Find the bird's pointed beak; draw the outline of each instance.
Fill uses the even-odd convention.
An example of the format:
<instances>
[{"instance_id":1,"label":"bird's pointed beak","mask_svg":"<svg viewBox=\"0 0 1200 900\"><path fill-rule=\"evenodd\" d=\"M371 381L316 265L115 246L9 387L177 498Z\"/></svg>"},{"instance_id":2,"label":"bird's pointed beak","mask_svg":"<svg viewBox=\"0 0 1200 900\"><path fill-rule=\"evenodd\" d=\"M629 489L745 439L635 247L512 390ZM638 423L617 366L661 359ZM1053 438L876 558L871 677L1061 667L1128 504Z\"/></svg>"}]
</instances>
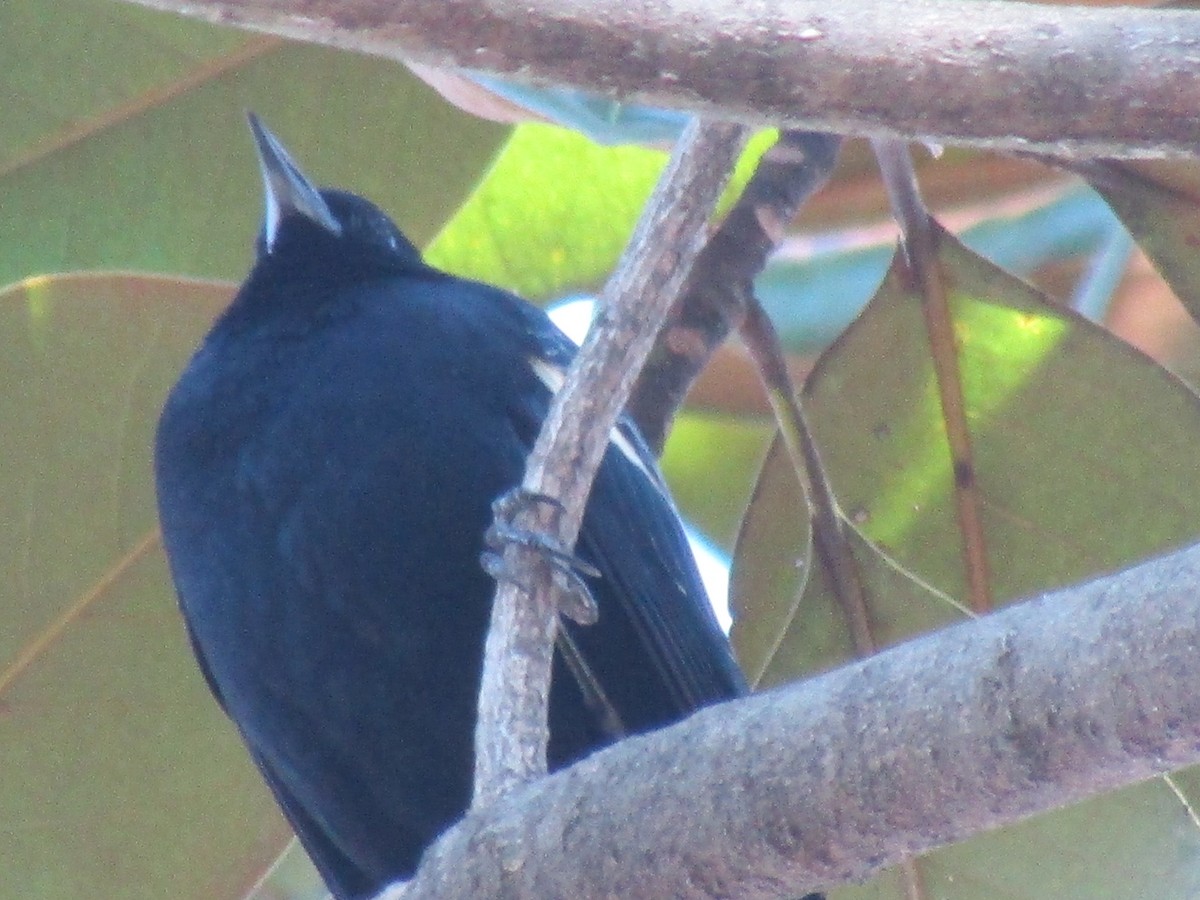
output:
<instances>
[{"instance_id":1,"label":"bird's pointed beak","mask_svg":"<svg viewBox=\"0 0 1200 900\"><path fill-rule=\"evenodd\" d=\"M264 187L265 214L264 235L266 251L271 252L281 222L291 213L301 214L333 234L340 234L341 226L318 191L295 163L281 142L268 130L254 113L250 111L247 115L257 148Z\"/></svg>"}]
</instances>

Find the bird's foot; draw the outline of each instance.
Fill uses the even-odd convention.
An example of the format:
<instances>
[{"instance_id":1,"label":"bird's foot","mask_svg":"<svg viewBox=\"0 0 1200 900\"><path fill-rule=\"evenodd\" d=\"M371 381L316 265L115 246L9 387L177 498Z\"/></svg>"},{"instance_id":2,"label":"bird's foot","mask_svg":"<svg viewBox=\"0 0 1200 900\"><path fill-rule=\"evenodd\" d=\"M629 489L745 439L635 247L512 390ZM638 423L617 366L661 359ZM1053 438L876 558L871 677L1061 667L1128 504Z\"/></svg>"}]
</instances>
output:
<instances>
[{"instance_id":1,"label":"bird's foot","mask_svg":"<svg viewBox=\"0 0 1200 900\"><path fill-rule=\"evenodd\" d=\"M524 567L511 565L505 554L506 547L514 544L538 554L551 568L555 582L560 591L560 613L580 624L594 624L598 617L598 606L584 577L599 577L601 573L554 538L542 532L517 524L517 519L539 504L551 506L561 511L563 507L558 499L549 495L530 492L518 486L500 496L492 503L493 521L485 533L481 564L487 574L497 580L506 580L515 583L524 590L529 591L528 574Z\"/></svg>"}]
</instances>

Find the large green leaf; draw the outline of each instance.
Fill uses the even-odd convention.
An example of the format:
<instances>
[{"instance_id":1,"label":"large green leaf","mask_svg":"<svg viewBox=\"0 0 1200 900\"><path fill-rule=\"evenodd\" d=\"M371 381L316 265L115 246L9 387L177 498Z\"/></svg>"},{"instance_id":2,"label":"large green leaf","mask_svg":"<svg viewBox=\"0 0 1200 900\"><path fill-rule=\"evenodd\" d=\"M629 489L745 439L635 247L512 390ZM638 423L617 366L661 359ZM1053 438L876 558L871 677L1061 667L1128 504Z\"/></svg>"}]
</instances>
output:
<instances>
[{"instance_id":1,"label":"large green leaf","mask_svg":"<svg viewBox=\"0 0 1200 900\"><path fill-rule=\"evenodd\" d=\"M923 898L942 900L1074 900L1079 897L1088 900L1190 900L1200 895L1200 872L1195 863L1198 843L1196 821L1163 780L1129 788L949 847L918 861ZM910 896L899 872L889 871L863 885L842 887L828 893L829 900L909 900Z\"/></svg>"},{"instance_id":2,"label":"large green leaf","mask_svg":"<svg viewBox=\"0 0 1200 900\"><path fill-rule=\"evenodd\" d=\"M1003 602L1119 567L1195 538L1200 527L1190 509L1200 498L1200 459L1192 450L1200 439L1200 403L1188 388L1152 361L1085 320L1053 304L943 235L939 257L950 292L997 597ZM961 597L963 586L951 469L920 307L895 265L866 311L820 360L805 385L804 400L839 501L846 517L899 566L935 588L930 598ZM756 494L771 497L794 490L794 475L777 445L761 474ZM776 523L796 538L777 560L758 559L755 566L786 565L807 546L807 525L796 510ZM928 627L925 623L876 635L884 645ZM959 615L953 601L933 599L947 621ZM894 614L873 610L880 620L903 622L903 607ZM738 603L783 602L757 593ZM798 675L811 660L778 675Z\"/></svg>"},{"instance_id":3,"label":"large green leaf","mask_svg":"<svg viewBox=\"0 0 1200 900\"><path fill-rule=\"evenodd\" d=\"M1012 599L1122 566L1193 539L1200 531L1193 509L1200 498L1200 400L1176 378L1099 327L1055 305L942 234L939 257L951 296L963 381L998 598ZM919 304L895 267L867 311L819 362L804 388L807 405L843 509L868 537L884 546L903 564L951 595L962 594L951 486L953 482Z\"/></svg>"},{"instance_id":4,"label":"large green leaf","mask_svg":"<svg viewBox=\"0 0 1200 900\"><path fill-rule=\"evenodd\" d=\"M597 288L614 266L664 165L668 154L633 146L605 147L569 130L546 125L520 125L473 194L428 247L426 258L433 264L461 276L497 284L537 301ZM758 158L775 139L771 131L758 134L742 155L722 203L728 205L752 172Z\"/></svg>"},{"instance_id":5,"label":"large green leaf","mask_svg":"<svg viewBox=\"0 0 1200 900\"><path fill-rule=\"evenodd\" d=\"M665 153L634 147L604 147L568 130L546 125L520 125L475 192L428 248L427 260L458 275L498 284L531 298L547 299L568 291L594 287L608 274L667 158Z\"/></svg>"},{"instance_id":6,"label":"large green leaf","mask_svg":"<svg viewBox=\"0 0 1200 900\"><path fill-rule=\"evenodd\" d=\"M215 312L229 297L228 285L115 276L32 280L0 294L0 362L5 390L0 393L0 452L5 460L0 491L0 571L5 589L0 595L0 851L0 896L34 898L218 898L244 895L285 845L291 834L228 722L218 710L189 655L157 537L149 453L153 424L167 389Z\"/></svg>"},{"instance_id":7,"label":"large green leaf","mask_svg":"<svg viewBox=\"0 0 1200 900\"><path fill-rule=\"evenodd\" d=\"M419 244L425 242L463 200L507 132L451 108L399 64L207 25L112 2L72 2L69 16L49 2L0 4L0 56L5 60L4 123L0 130L0 234L0 285L34 274L90 268L117 268L237 278L247 269L261 214L258 168L243 112L254 108L284 140L313 179L361 192L389 211Z\"/></svg>"}]
</instances>

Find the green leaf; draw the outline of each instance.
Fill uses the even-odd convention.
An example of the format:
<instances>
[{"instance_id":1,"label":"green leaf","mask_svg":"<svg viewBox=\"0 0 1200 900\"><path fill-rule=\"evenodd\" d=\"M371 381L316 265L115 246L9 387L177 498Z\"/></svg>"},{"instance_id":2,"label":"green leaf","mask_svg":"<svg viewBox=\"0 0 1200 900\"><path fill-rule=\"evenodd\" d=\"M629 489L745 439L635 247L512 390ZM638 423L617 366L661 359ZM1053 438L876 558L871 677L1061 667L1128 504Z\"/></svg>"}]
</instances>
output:
<instances>
[{"instance_id":1,"label":"green leaf","mask_svg":"<svg viewBox=\"0 0 1200 900\"><path fill-rule=\"evenodd\" d=\"M459 276L497 284L533 300L545 300L597 288L614 266L667 159L666 153L633 146L601 146L572 131L548 125L519 125L477 189L427 248L427 261ZM727 205L749 177L759 157L774 140L774 132L762 132L744 152L724 200Z\"/></svg>"},{"instance_id":2,"label":"green leaf","mask_svg":"<svg viewBox=\"0 0 1200 900\"><path fill-rule=\"evenodd\" d=\"M778 433L763 463L740 526L734 550L730 576L729 599L733 623L730 636L740 665L753 687L769 686L774 680L769 670L787 639L798 633L802 636L801 648L789 648L781 654L784 659L799 660L806 649L821 647L814 656L841 659L849 640L844 620L836 616L825 616L820 622L803 613L816 610L812 603L801 609L810 578L823 576L823 572L815 572L810 502ZM821 665L804 656L796 673L786 672L780 680L789 680ZM820 612L832 611L826 605Z\"/></svg>"},{"instance_id":3,"label":"green leaf","mask_svg":"<svg viewBox=\"0 0 1200 900\"><path fill-rule=\"evenodd\" d=\"M5 896L40 898L230 898L244 895L290 839L290 832L232 728L209 695L186 644L157 535L149 450L163 396L213 316L229 300L229 285L119 276L35 279L0 293L0 370L6 389L0 396L0 449L6 462L0 477L0 522L6 523L0 558L5 588L0 608L0 769L10 776L0 780L0 869Z\"/></svg>"},{"instance_id":4,"label":"green leaf","mask_svg":"<svg viewBox=\"0 0 1200 900\"><path fill-rule=\"evenodd\" d=\"M682 512L720 546L731 549L744 508L753 488L755 467L770 442L771 429L765 420L749 420L704 412L686 412L678 418L665 446L661 461L662 469Z\"/></svg>"},{"instance_id":5,"label":"green leaf","mask_svg":"<svg viewBox=\"0 0 1200 900\"><path fill-rule=\"evenodd\" d=\"M477 189L427 248L427 261L458 275L499 285L531 298L545 299L569 291L594 287L606 276L620 252L645 201L665 163L667 154L638 147L602 147L573 132L548 125L519 125Z\"/></svg>"},{"instance_id":6,"label":"green leaf","mask_svg":"<svg viewBox=\"0 0 1200 900\"><path fill-rule=\"evenodd\" d=\"M1200 402L1187 386L1139 352L979 258L943 232L938 253L953 308L966 402L998 599L1013 599L1126 565L1194 538L1200 529L1193 511L1200 498ZM950 466L918 299L908 291L896 265L866 311L820 361L805 386L805 401L842 507L850 519L905 566L950 595L961 596L962 586Z\"/></svg>"},{"instance_id":7,"label":"green leaf","mask_svg":"<svg viewBox=\"0 0 1200 900\"><path fill-rule=\"evenodd\" d=\"M1200 527L1190 509L1200 498L1200 402L1186 386L1146 357L1079 316L1049 302L1025 284L996 269L943 232L938 252L955 317L965 395L997 598L1006 602L1127 565L1195 538ZM804 387L804 402L839 503L849 522L882 552L886 570L909 572L929 601L917 608L905 591L883 590L871 600L881 646L961 615L949 598L964 595L951 466L920 307L896 263L863 315L821 358ZM747 548L735 565L782 573L809 538L801 512L773 513L765 520L752 508L756 533L774 526L794 536L786 548L764 556ZM776 498L796 491L795 475L776 447L761 472L756 496ZM782 678L832 663L836 655L813 633L814 647L774 662ZM763 600L757 588L738 598L739 604L796 606L795 589L778 574L779 595ZM809 577L807 603L835 603L825 592L825 579ZM843 634L842 659L853 653ZM860 559L869 578L876 563Z\"/></svg>"},{"instance_id":8,"label":"green leaf","mask_svg":"<svg viewBox=\"0 0 1200 900\"><path fill-rule=\"evenodd\" d=\"M852 654L853 640L824 558L814 552L808 503L782 440L776 435L764 462L736 542L730 581L730 600L734 621L730 636L740 663L751 683L759 689L786 683L843 664ZM870 609L873 634L880 645L887 645L936 628L965 612L957 603L901 567L845 521L845 532L866 596L876 601Z\"/></svg>"},{"instance_id":9,"label":"green leaf","mask_svg":"<svg viewBox=\"0 0 1200 900\"><path fill-rule=\"evenodd\" d=\"M1190 900L1200 895L1200 876L1194 863L1197 850L1196 823L1162 779L1103 796L1073 807L1039 817L1018 826L984 834L918 860L924 896L938 900L1016 900L1039 898L1062 900ZM901 900L909 896L899 872L887 871L863 885L840 887L828 893L829 900Z\"/></svg>"},{"instance_id":10,"label":"green leaf","mask_svg":"<svg viewBox=\"0 0 1200 900\"><path fill-rule=\"evenodd\" d=\"M254 108L284 141L313 180L363 193L391 213L416 242L424 243L462 201L508 131L456 111L397 63L202 24L125 4L77 2L68 16L50 3L0 3L0 54L5 60L5 121L0 133L0 233L0 286L30 275L90 268L129 269L239 278L248 267L261 216L258 166L243 111Z\"/></svg>"}]
</instances>

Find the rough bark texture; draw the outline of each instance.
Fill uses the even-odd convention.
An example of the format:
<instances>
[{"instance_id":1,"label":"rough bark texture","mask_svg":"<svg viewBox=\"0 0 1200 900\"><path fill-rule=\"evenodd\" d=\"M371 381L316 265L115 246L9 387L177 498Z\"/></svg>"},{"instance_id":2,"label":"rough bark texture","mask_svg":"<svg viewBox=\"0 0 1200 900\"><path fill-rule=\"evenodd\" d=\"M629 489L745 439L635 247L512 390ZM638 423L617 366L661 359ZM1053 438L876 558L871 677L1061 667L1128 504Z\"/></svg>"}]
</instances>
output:
<instances>
[{"instance_id":1,"label":"rough bark texture","mask_svg":"<svg viewBox=\"0 0 1200 900\"><path fill-rule=\"evenodd\" d=\"M679 302L671 310L627 406L627 412L639 426L650 447L660 454L675 416L692 385L732 330L745 318L747 305L752 302L753 279L759 274L801 205L826 182L834 166L842 140L836 136L801 132L784 132L777 143L766 152L743 192L697 258Z\"/></svg>"},{"instance_id":2,"label":"rough bark texture","mask_svg":"<svg viewBox=\"0 0 1200 900\"><path fill-rule=\"evenodd\" d=\"M405 897L545 898L788 897L819 885L860 878L911 855L1200 760L1200 547L1194 547L1107 578L1052 594L911 642L812 681L711 708L670 729L619 744L471 814L431 851Z\"/></svg>"},{"instance_id":3,"label":"rough bark texture","mask_svg":"<svg viewBox=\"0 0 1200 900\"><path fill-rule=\"evenodd\" d=\"M574 546L590 487L616 421L671 306L675 303L707 234L707 224L747 136L738 125L694 122L686 129L641 218L627 250L604 291L595 322L551 407L528 461L523 488L532 495L549 495L561 502L561 508L541 503L535 511L542 514L528 524L566 548ZM476 742L475 803L486 803L545 770L548 702L558 596L546 559L513 545L505 551L505 561L515 573L524 570L529 577L500 581L486 643Z\"/></svg>"},{"instance_id":4,"label":"rough bark texture","mask_svg":"<svg viewBox=\"0 0 1200 900\"><path fill-rule=\"evenodd\" d=\"M298 38L436 66L458 66L514 76L520 80L572 85L615 97L689 109L715 117L845 134L867 134L1071 155L1194 154L1200 143L1200 13L1192 11L1051 6L991 0L913 0L899 9L892 0L864 0L834 4L821 0L666 0L634 3L600 3L584 0L134 0L144 5Z\"/></svg>"}]
</instances>

